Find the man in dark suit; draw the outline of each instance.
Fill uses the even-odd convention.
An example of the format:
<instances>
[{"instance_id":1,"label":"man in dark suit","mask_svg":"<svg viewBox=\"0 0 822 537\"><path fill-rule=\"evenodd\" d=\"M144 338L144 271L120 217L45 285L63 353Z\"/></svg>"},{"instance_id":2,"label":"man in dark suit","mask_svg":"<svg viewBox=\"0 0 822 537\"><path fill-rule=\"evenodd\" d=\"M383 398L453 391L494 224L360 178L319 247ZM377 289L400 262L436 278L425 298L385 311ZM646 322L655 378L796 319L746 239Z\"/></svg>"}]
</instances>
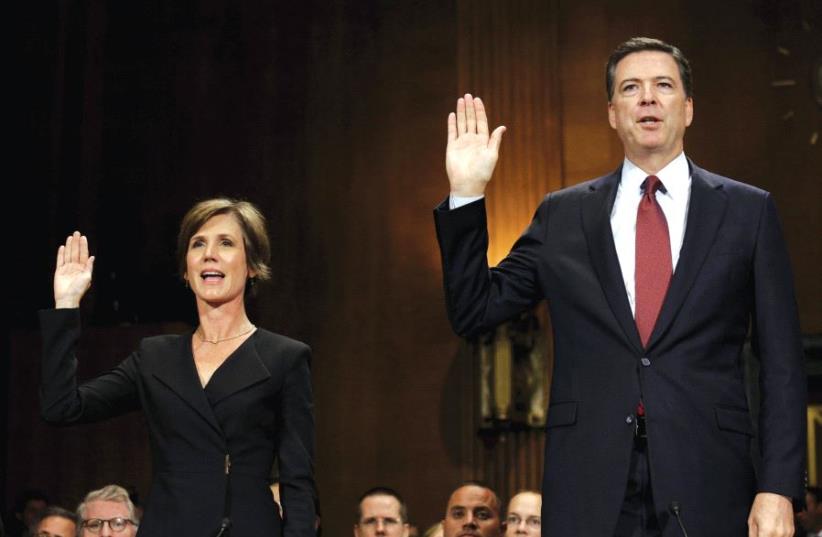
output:
<instances>
[{"instance_id":1,"label":"man in dark suit","mask_svg":"<svg viewBox=\"0 0 822 537\"><path fill-rule=\"evenodd\" d=\"M679 49L657 40L636 37L620 45L610 57L606 75L609 121L623 143L626 159L614 173L546 196L531 224L498 267L487 269L487 237L483 194L495 166L504 126L490 133L483 103L469 94L458 100L456 113L449 114L446 164L452 195L434 211L442 257L449 318L458 334L469 336L483 332L547 298L554 331L555 359L546 435L542 520L544 537L680 536L686 530L698 537L793 536L792 499L803 496L806 389L791 271L774 204L767 192L700 169L683 154L684 133L694 117L690 65ZM760 463L756 467L749 453L754 433L748 412L740 353L750 327L761 360Z\"/></svg>"}]
</instances>

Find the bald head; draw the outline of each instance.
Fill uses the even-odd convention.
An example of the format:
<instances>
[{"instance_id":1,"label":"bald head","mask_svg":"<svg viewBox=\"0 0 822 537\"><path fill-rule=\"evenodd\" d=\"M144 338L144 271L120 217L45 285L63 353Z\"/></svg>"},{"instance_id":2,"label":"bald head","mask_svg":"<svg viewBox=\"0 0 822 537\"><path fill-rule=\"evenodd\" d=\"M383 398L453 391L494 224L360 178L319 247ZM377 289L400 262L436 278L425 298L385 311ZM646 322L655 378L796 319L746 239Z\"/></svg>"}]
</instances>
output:
<instances>
[{"instance_id":1,"label":"bald head","mask_svg":"<svg viewBox=\"0 0 822 537\"><path fill-rule=\"evenodd\" d=\"M468 483L456 489L451 495L449 499L443 524L443 537L455 537L463 535L470 535L478 537L500 537L502 526L500 515L500 502L493 490L480 484Z\"/></svg>"}]
</instances>

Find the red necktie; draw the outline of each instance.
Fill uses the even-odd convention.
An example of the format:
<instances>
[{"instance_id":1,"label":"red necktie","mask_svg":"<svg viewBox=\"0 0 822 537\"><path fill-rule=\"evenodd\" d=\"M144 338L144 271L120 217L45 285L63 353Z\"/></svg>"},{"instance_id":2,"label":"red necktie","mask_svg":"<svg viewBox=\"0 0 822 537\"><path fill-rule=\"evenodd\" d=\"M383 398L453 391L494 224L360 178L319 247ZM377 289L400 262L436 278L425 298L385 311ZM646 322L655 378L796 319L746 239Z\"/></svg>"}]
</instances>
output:
<instances>
[{"instance_id":1,"label":"red necktie","mask_svg":"<svg viewBox=\"0 0 822 537\"><path fill-rule=\"evenodd\" d=\"M662 185L658 177L652 175L647 177L643 196L639 204L637 213L635 253L636 257L635 272L635 320L643 346L647 346L648 341L662 306L673 273L671 255L670 238L666 219L655 197L655 193Z\"/></svg>"}]
</instances>

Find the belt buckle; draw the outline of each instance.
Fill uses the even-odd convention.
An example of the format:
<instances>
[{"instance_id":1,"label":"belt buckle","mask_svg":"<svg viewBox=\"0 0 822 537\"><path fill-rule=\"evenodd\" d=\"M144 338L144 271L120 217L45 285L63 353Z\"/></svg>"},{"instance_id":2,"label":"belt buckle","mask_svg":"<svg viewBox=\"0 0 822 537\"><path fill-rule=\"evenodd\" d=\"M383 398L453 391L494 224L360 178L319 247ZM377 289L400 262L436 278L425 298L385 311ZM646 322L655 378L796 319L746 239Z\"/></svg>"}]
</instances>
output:
<instances>
[{"instance_id":1,"label":"belt buckle","mask_svg":"<svg viewBox=\"0 0 822 537\"><path fill-rule=\"evenodd\" d=\"M634 434L635 438L640 439L647 439L646 422L646 416L636 416L635 423Z\"/></svg>"}]
</instances>

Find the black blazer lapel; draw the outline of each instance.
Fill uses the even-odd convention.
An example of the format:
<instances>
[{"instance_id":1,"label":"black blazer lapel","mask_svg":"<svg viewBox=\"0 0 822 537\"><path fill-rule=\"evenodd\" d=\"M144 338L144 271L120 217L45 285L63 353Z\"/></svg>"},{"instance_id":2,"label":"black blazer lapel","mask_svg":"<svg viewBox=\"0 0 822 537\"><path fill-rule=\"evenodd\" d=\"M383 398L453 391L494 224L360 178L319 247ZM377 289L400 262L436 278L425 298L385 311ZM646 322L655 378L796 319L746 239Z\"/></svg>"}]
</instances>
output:
<instances>
[{"instance_id":1,"label":"black blazer lapel","mask_svg":"<svg viewBox=\"0 0 822 537\"><path fill-rule=\"evenodd\" d=\"M206 387L209 399L214 404L237 392L255 384L268 380L272 376L257 351L254 334L251 335L214 373Z\"/></svg>"},{"instance_id":2,"label":"black blazer lapel","mask_svg":"<svg viewBox=\"0 0 822 537\"><path fill-rule=\"evenodd\" d=\"M638 352L642 352L642 346L631 310L614 243L610 221L610 217L621 175L621 166L612 174L592 183L589 187L589 191L582 201L582 221L592 263L610 307L629 342Z\"/></svg>"},{"instance_id":3,"label":"black blazer lapel","mask_svg":"<svg viewBox=\"0 0 822 537\"><path fill-rule=\"evenodd\" d=\"M198 374L195 367L191 348L191 334L180 336L177 342L178 348L170 349L168 353L158 360L153 373L155 377L178 395L209 423L221 436L222 432L199 380Z\"/></svg>"},{"instance_id":4,"label":"black blazer lapel","mask_svg":"<svg viewBox=\"0 0 822 537\"><path fill-rule=\"evenodd\" d=\"M716 234L722 223L726 211L727 199L721 184L711 179L707 173L690 162L692 182L685 234L678 262L659 316L648 343L648 348L652 347L664 334L670 326L688 294L714 242Z\"/></svg>"}]
</instances>

